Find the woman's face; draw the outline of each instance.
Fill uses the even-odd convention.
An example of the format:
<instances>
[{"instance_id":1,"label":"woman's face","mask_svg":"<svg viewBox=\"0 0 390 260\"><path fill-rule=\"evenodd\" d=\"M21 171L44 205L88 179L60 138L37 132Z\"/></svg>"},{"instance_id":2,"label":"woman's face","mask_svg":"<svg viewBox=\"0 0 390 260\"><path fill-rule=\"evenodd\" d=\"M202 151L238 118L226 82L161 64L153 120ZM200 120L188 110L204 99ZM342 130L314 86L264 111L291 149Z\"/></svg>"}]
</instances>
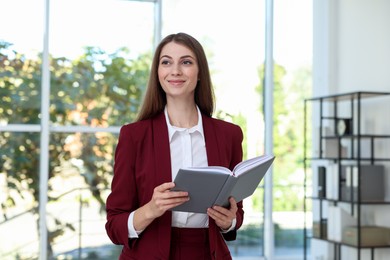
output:
<instances>
[{"instance_id":1,"label":"woman's face","mask_svg":"<svg viewBox=\"0 0 390 260\"><path fill-rule=\"evenodd\" d=\"M159 59L158 76L160 83L167 96L167 100L172 99L186 99L184 100L192 99L193 101L195 87L197 85L199 69L195 55L191 50L183 45L178 44L174 42L170 42L162 48Z\"/></svg>"}]
</instances>

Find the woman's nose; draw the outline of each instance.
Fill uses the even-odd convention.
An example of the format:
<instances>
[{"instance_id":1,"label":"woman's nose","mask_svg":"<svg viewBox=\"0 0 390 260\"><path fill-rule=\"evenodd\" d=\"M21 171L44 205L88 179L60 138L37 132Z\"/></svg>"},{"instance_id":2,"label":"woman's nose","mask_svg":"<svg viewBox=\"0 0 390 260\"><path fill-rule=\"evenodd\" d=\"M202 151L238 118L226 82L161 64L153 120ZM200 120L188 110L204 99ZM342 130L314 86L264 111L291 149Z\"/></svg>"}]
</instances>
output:
<instances>
[{"instance_id":1,"label":"woman's nose","mask_svg":"<svg viewBox=\"0 0 390 260\"><path fill-rule=\"evenodd\" d=\"M179 64L174 65L172 67L172 72L171 70L172 75L180 75L182 72Z\"/></svg>"}]
</instances>

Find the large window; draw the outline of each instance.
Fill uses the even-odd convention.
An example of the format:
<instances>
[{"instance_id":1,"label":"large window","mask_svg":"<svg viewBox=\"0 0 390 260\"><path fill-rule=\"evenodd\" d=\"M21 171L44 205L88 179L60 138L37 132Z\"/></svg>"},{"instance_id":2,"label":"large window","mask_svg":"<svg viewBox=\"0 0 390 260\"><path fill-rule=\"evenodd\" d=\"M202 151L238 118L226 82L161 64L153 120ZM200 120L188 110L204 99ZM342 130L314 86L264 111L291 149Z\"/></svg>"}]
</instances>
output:
<instances>
[{"instance_id":1,"label":"large window","mask_svg":"<svg viewBox=\"0 0 390 260\"><path fill-rule=\"evenodd\" d=\"M121 1L117 0L95 1L86 0L80 1L57 0L51 1L11 1L1 0L0 5L5 14L0 17L3 25L0 29L0 156L0 201L1 205L0 232L9 235L0 237L0 259L28 259L37 257L40 252L41 213L39 205L46 202L40 202L40 161L48 159L47 205L44 218L47 227L48 255L58 258L73 257L92 258L102 254L109 259L114 258L118 251L105 234L104 226L105 220L104 204L112 177L113 155L119 126L133 121L146 85L154 41L155 25L155 3L151 1ZM46 68L50 72L50 93L44 97L45 84L42 75ZM44 46L44 22L48 22L48 45ZM41 144L42 137L48 138L47 157ZM48 111L41 112L41 106L45 99L49 100ZM40 135L45 125L49 126L48 137ZM49 19L45 20L45 4L49 4ZM47 50L49 67L42 68ZM45 123L43 114L48 112L49 116ZM102 245L111 248L102 250Z\"/></svg>"},{"instance_id":2,"label":"large window","mask_svg":"<svg viewBox=\"0 0 390 260\"><path fill-rule=\"evenodd\" d=\"M46 211L48 254L59 259L72 258L115 259L120 249L112 244L106 236L104 228L105 219L104 204L112 178L113 155L120 126L134 120L146 84L155 40L170 33L185 32L197 38L205 48L210 63L217 104L215 116L239 124L244 132L244 159L264 153L264 108L265 12L266 0L227 1L223 0L168 0L164 1L82 0L0 0L1 15L0 44L0 233L10 235L0 237L0 258L8 259L37 257L40 250L39 240L40 162L48 159L48 199ZM302 179L300 123L302 116L303 97L307 97L310 84L311 52L311 1L274 0L274 7L274 126L275 160L273 173L274 183L273 219L275 243L275 259L287 256L291 259L300 259L303 252ZM248 258L261 259L266 253L264 247L264 185L263 181L255 194L245 202L245 221L236 241L228 243L235 259ZM48 147L41 147L42 133L48 125ZM46 86L44 76L46 69L50 78L50 92L45 96ZM44 44L45 22L48 22L48 45ZM45 5L49 3L48 20L45 19ZM47 111L41 111L41 105L48 101ZM42 67L46 54L48 58L48 66Z\"/></svg>"},{"instance_id":3,"label":"large window","mask_svg":"<svg viewBox=\"0 0 390 260\"><path fill-rule=\"evenodd\" d=\"M212 78L216 92L218 117L229 119L242 126L245 136L244 145L245 157L249 158L264 153L264 78L266 11L266 0L227 1L219 0L210 1L206 0L190 1L182 0L164 1L163 10L163 35L180 31L184 31L193 35L203 43L211 62ZM294 1L284 0L274 0L273 4L274 22L273 52L274 56L274 119L273 124L275 162L273 169L273 222L275 246L273 258L282 257L301 259L303 251L303 192L302 149L303 135L303 98L310 94L311 80L311 0ZM252 257L256 259L265 254L264 227L264 190L262 184L250 200L245 201L245 219L243 228L238 234L238 239L230 244L235 257Z\"/></svg>"},{"instance_id":4,"label":"large window","mask_svg":"<svg viewBox=\"0 0 390 260\"><path fill-rule=\"evenodd\" d=\"M274 0L274 80L275 84L274 91L274 149L277 159L273 169L273 219L275 231L275 255L287 257L287 259L302 259L304 240L302 236L304 222L303 199L304 195L302 186L304 177L303 168L303 116L304 98L310 97L312 82L311 74L312 46L312 0L291 1L287 0ZM306 221L311 222L311 213L306 217Z\"/></svg>"},{"instance_id":5,"label":"large window","mask_svg":"<svg viewBox=\"0 0 390 260\"><path fill-rule=\"evenodd\" d=\"M165 1L163 7L163 16L164 22L163 35L183 31L196 37L203 45L208 55L216 97L216 116L240 124L244 132L245 139L244 144L244 157L248 158L264 153L264 128L262 114L260 86L261 80L259 76L264 59L264 1L228 1L218 0L214 1L202 0L193 1L179 0L173 1ZM263 190L260 186L253 199L245 201L245 221L236 241L229 243L232 252L235 257L245 256L258 258L264 254L263 237L264 224Z\"/></svg>"}]
</instances>

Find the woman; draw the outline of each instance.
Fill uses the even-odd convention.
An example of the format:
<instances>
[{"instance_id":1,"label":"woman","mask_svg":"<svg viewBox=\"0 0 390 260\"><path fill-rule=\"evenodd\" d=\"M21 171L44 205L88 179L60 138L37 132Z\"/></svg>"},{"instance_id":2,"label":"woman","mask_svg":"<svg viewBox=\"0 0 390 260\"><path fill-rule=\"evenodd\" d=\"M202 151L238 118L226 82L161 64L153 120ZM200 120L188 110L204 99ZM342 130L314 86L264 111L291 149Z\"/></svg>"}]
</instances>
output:
<instances>
[{"instance_id":1,"label":"woman","mask_svg":"<svg viewBox=\"0 0 390 260\"><path fill-rule=\"evenodd\" d=\"M113 243L124 245L119 259L232 259L225 241L235 240L237 230L242 225L244 212L241 203L230 198L230 208L215 206L209 208L206 214L170 211L172 208L191 199L185 191L170 191L175 185L172 181L181 167L192 166L220 165L231 169L242 160L242 131L238 126L211 117L214 107L214 98L207 60L203 49L199 42L188 34L180 33L170 35L163 39L157 48L153 59L150 77L143 104L136 122L122 127L116 150L112 191L107 200L107 216L106 231Z\"/></svg>"}]
</instances>

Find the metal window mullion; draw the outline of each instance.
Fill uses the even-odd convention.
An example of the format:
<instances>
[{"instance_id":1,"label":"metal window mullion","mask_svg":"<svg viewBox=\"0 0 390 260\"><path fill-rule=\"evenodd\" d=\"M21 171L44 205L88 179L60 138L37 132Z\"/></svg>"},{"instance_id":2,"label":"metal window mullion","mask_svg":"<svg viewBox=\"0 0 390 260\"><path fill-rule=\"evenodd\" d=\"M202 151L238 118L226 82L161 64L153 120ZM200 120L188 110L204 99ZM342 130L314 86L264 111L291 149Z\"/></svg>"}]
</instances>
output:
<instances>
[{"instance_id":1,"label":"metal window mullion","mask_svg":"<svg viewBox=\"0 0 390 260\"><path fill-rule=\"evenodd\" d=\"M40 132L41 130L41 125L33 124L11 124L9 125L0 125L0 132Z\"/></svg>"},{"instance_id":2,"label":"metal window mullion","mask_svg":"<svg viewBox=\"0 0 390 260\"><path fill-rule=\"evenodd\" d=\"M273 69L274 64L273 59L273 0L266 0L266 13L265 20L266 18L265 39L266 44L265 47L265 61L264 100L265 130L265 154L273 154L273 80L274 82ZM273 206L273 177L272 168L270 168L267 175L265 177L265 191L264 228L264 255L266 259L273 259L274 253L274 235L272 210Z\"/></svg>"},{"instance_id":3,"label":"metal window mullion","mask_svg":"<svg viewBox=\"0 0 390 260\"><path fill-rule=\"evenodd\" d=\"M44 0L44 26L43 45L42 68L41 114L40 157L39 180L39 240L40 242L39 259L44 260L48 258L47 253L48 238L47 233L46 208L48 199L47 195L48 187L49 165L49 135L50 137L49 120L50 85L49 54L49 18L50 0Z\"/></svg>"},{"instance_id":4,"label":"metal window mullion","mask_svg":"<svg viewBox=\"0 0 390 260\"><path fill-rule=\"evenodd\" d=\"M49 127L51 133L95 133L100 132L115 133L119 133L121 126L101 127L80 126L79 126L53 126Z\"/></svg>"},{"instance_id":5,"label":"metal window mullion","mask_svg":"<svg viewBox=\"0 0 390 260\"><path fill-rule=\"evenodd\" d=\"M162 0L156 0L154 6L154 44L153 49L155 50L160 42L162 38Z\"/></svg>"},{"instance_id":6,"label":"metal window mullion","mask_svg":"<svg viewBox=\"0 0 390 260\"><path fill-rule=\"evenodd\" d=\"M49 126L49 133L72 133L76 132L83 133L93 133L102 132L113 133L115 134L120 132L121 126L100 127L84 126ZM35 124L9 124L11 125L0 126L0 132L41 132L42 126Z\"/></svg>"}]
</instances>

